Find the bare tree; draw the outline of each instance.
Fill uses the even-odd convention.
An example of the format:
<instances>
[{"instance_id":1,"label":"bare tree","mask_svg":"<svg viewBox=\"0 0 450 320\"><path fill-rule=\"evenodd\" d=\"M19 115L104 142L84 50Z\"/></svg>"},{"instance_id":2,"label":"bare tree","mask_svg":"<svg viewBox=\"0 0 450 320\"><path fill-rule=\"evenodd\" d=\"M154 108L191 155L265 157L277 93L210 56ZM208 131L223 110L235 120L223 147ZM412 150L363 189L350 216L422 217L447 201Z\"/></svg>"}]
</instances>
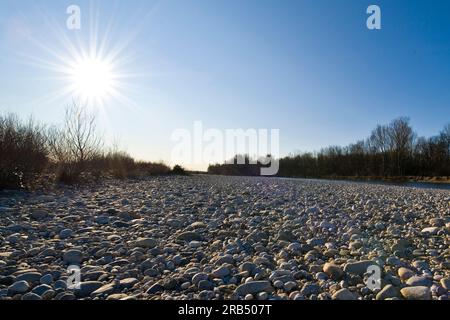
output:
<instances>
[{"instance_id":1,"label":"bare tree","mask_svg":"<svg viewBox=\"0 0 450 320\"><path fill-rule=\"evenodd\" d=\"M403 175L404 167L404 163L408 155L410 155L414 141L415 135L412 128L409 124L409 118L402 117L392 121L389 127L389 133L391 141L393 151L395 159L396 167L397 174Z\"/></svg>"},{"instance_id":2,"label":"bare tree","mask_svg":"<svg viewBox=\"0 0 450 320\"><path fill-rule=\"evenodd\" d=\"M48 144L51 160L59 165L60 169L60 175L64 175L68 179L76 178L82 171L86 170L86 164L90 161L101 155L102 145L102 139L97 135L95 117L93 114L88 113L86 108L79 105L74 101L72 105L68 106L66 109L64 124L63 128L51 127L48 131Z\"/></svg>"},{"instance_id":3,"label":"bare tree","mask_svg":"<svg viewBox=\"0 0 450 320\"><path fill-rule=\"evenodd\" d=\"M74 102L73 105L66 109L65 124L65 135L71 156L73 160L81 165L99 155L102 145L101 140L97 134L96 131L95 115L87 113L86 108L81 107Z\"/></svg>"},{"instance_id":4,"label":"bare tree","mask_svg":"<svg viewBox=\"0 0 450 320\"><path fill-rule=\"evenodd\" d=\"M372 147L375 148L376 153L380 153L382 158L381 173L384 176L386 172L386 165L389 149L391 145L390 137L389 132L389 128L384 125L379 125L373 130L369 139Z\"/></svg>"},{"instance_id":5,"label":"bare tree","mask_svg":"<svg viewBox=\"0 0 450 320\"><path fill-rule=\"evenodd\" d=\"M450 123L448 123L441 132L440 134L443 142L446 146L447 150L447 155L450 162Z\"/></svg>"}]
</instances>

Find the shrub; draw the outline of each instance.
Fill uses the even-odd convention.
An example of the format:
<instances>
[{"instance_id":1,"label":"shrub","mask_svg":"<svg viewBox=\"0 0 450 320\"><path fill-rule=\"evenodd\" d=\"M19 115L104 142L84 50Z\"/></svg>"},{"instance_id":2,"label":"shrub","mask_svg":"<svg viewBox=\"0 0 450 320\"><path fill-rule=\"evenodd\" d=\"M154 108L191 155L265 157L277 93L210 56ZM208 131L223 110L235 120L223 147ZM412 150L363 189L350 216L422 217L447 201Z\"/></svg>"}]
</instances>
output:
<instances>
[{"instance_id":1,"label":"shrub","mask_svg":"<svg viewBox=\"0 0 450 320\"><path fill-rule=\"evenodd\" d=\"M172 174L179 175L186 175L186 171L185 170L182 166L178 165L175 165L172 170Z\"/></svg>"},{"instance_id":2,"label":"shrub","mask_svg":"<svg viewBox=\"0 0 450 320\"><path fill-rule=\"evenodd\" d=\"M172 170L168 166L161 162L157 163L149 162L138 162L137 165L140 171L144 173L146 175L163 175L167 174Z\"/></svg>"},{"instance_id":3,"label":"shrub","mask_svg":"<svg viewBox=\"0 0 450 320\"><path fill-rule=\"evenodd\" d=\"M14 115L0 116L0 188L22 188L27 187L33 183L33 178L41 172L47 166L47 154L46 139L44 127L35 123L31 118L27 123L22 122Z\"/></svg>"},{"instance_id":4,"label":"shrub","mask_svg":"<svg viewBox=\"0 0 450 320\"><path fill-rule=\"evenodd\" d=\"M69 106L66 110L65 120L63 128L51 127L48 131L48 144L51 160L57 164L57 170L56 177L58 182L69 183L77 182L83 173L92 171L92 165L96 163L101 156L102 141L97 134L94 115L87 113L86 109L78 105L74 102L72 106Z\"/></svg>"}]
</instances>

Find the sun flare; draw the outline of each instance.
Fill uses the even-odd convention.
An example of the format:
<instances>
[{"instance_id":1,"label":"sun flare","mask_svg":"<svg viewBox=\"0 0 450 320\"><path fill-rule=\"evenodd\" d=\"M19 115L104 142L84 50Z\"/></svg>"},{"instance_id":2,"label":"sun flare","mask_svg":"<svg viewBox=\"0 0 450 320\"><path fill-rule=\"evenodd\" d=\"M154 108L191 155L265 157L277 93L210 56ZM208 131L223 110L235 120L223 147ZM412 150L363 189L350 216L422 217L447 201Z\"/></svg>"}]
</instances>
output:
<instances>
[{"instance_id":1,"label":"sun flare","mask_svg":"<svg viewBox=\"0 0 450 320\"><path fill-rule=\"evenodd\" d=\"M102 102L114 93L115 83L115 77L114 66L105 59L94 57L89 57L81 59L73 64L69 73L69 76L71 84L71 90L74 95L87 102Z\"/></svg>"}]
</instances>

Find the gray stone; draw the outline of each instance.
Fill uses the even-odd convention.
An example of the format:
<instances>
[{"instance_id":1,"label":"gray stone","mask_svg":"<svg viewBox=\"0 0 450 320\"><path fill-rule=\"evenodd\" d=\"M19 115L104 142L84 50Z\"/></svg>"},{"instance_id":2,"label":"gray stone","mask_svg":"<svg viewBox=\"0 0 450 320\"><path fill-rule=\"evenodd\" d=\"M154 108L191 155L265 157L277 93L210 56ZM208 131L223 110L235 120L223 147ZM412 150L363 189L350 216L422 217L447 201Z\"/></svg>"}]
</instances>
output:
<instances>
[{"instance_id":1,"label":"gray stone","mask_svg":"<svg viewBox=\"0 0 450 320\"><path fill-rule=\"evenodd\" d=\"M38 282L42 276L42 274L37 272L28 272L17 276L15 280L16 281L21 281L23 280L29 283Z\"/></svg>"},{"instance_id":2,"label":"gray stone","mask_svg":"<svg viewBox=\"0 0 450 320\"><path fill-rule=\"evenodd\" d=\"M52 275L50 274L46 274L42 276L39 281L40 281L41 284L45 284L49 285L49 284L53 283L54 280Z\"/></svg>"},{"instance_id":3,"label":"gray stone","mask_svg":"<svg viewBox=\"0 0 450 320\"><path fill-rule=\"evenodd\" d=\"M404 298L408 300L430 300L431 298L431 292L429 287L423 286L416 286L414 287L406 287L400 290L401 293Z\"/></svg>"},{"instance_id":4,"label":"gray stone","mask_svg":"<svg viewBox=\"0 0 450 320\"><path fill-rule=\"evenodd\" d=\"M34 293L30 292L25 294L24 294L21 299L21 300L25 300L32 301L42 300L42 298L38 295Z\"/></svg>"},{"instance_id":5,"label":"gray stone","mask_svg":"<svg viewBox=\"0 0 450 320\"><path fill-rule=\"evenodd\" d=\"M195 274L192 278L192 283L195 285L197 285L200 281L205 280L207 280L209 278L208 274L204 273L199 273Z\"/></svg>"},{"instance_id":6,"label":"gray stone","mask_svg":"<svg viewBox=\"0 0 450 320\"><path fill-rule=\"evenodd\" d=\"M102 286L94 291L90 294L92 297L108 295L112 294L116 289L115 284L111 283L103 286Z\"/></svg>"},{"instance_id":7,"label":"gray stone","mask_svg":"<svg viewBox=\"0 0 450 320\"><path fill-rule=\"evenodd\" d=\"M361 276L368 272L368 268L371 266L378 266L374 261L366 260L365 261L353 262L345 264L344 268L344 272L356 274Z\"/></svg>"},{"instance_id":8,"label":"gray stone","mask_svg":"<svg viewBox=\"0 0 450 320\"><path fill-rule=\"evenodd\" d=\"M71 237L73 233L74 232L70 229L66 229L62 230L59 234L59 238L62 239L66 239Z\"/></svg>"},{"instance_id":9,"label":"gray stone","mask_svg":"<svg viewBox=\"0 0 450 320\"><path fill-rule=\"evenodd\" d=\"M86 282L81 282L79 286L79 289L75 289L74 292L76 296L82 298L90 296L91 294L92 293L98 289L103 286L103 283L98 281L84 281Z\"/></svg>"},{"instance_id":10,"label":"gray stone","mask_svg":"<svg viewBox=\"0 0 450 320\"><path fill-rule=\"evenodd\" d=\"M140 281L139 280L135 278L127 278L119 281L119 286L122 288L131 288L136 284Z\"/></svg>"},{"instance_id":11,"label":"gray stone","mask_svg":"<svg viewBox=\"0 0 450 320\"><path fill-rule=\"evenodd\" d=\"M442 278L440 282L441 286L447 290L450 290L450 278Z\"/></svg>"},{"instance_id":12,"label":"gray stone","mask_svg":"<svg viewBox=\"0 0 450 320\"><path fill-rule=\"evenodd\" d=\"M104 225L108 224L110 220L109 216L99 216L95 218L94 219L94 220L97 224Z\"/></svg>"},{"instance_id":13,"label":"gray stone","mask_svg":"<svg viewBox=\"0 0 450 320\"><path fill-rule=\"evenodd\" d=\"M157 245L157 241L155 239L149 238L140 238L135 241L135 246L139 247L148 248L153 248Z\"/></svg>"},{"instance_id":14,"label":"gray stone","mask_svg":"<svg viewBox=\"0 0 450 320\"><path fill-rule=\"evenodd\" d=\"M78 250L73 249L65 252L63 256L63 259L66 264L69 264L80 265L83 260L83 254L82 252Z\"/></svg>"},{"instance_id":15,"label":"gray stone","mask_svg":"<svg viewBox=\"0 0 450 320\"><path fill-rule=\"evenodd\" d=\"M152 285L146 292L148 294L155 294L164 290L164 288L160 283L156 283Z\"/></svg>"},{"instance_id":16,"label":"gray stone","mask_svg":"<svg viewBox=\"0 0 450 320\"><path fill-rule=\"evenodd\" d=\"M222 278L227 276L230 275L230 271L228 267L223 266L216 269L211 273L213 277L218 278Z\"/></svg>"},{"instance_id":17,"label":"gray stone","mask_svg":"<svg viewBox=\"0 0 450 320\"><path fill-rule=\"evenodd\" d=\"M407 285L410 286L414 287L421 286L431 287L433 283L433 281L429 279L424 276L411 276L406 282Z\"/></svg>"},{"instance_id":18,"label":"gray stone","mask_svg":"<svg viewBox=\"0 0 450 320\"><path fill-rule=\"evenodd\" d=\"M399 289L389 284L390 285L386 285L376 296L376 300L384 300L390 298L394 298L399 296Z\"/></svg>"},{"instance_id":19,"label":"gray stone","mask_svg":"<svg viewBox=\"0 0 450 320\"><path fill-rule=\"evenodd\" d=\"M210 281L206 280L201 280L198 284L198 288L200 291L207 290L213 290L214 288L214 286Z\"/></svg>"},{"instance_id":20,"label":"gray stone","mask_svg":"<svg viewBox=\"0 0 450 320\"><path fill-rule=\"evenodd\" d=\"M8 288L9 292L10 292L14 294L19 293L24 293L28 291L29 289L29 285L26 281L22 280L14 283Z\"/></svg>"},{"instance_id":21,"label":"gray stone","mask_svg":"<svg viewBox=\"0 0 450 320\"><path fill-rule=\"evenodd\" d=\"M189 242L194 241L202 241L204 240L202 236L199 234L195 232L193 232L187 231L189 232L184 232L180 234L177 236L177 240Z\"/></svg>"},{"instance_id":22,"label":"gray stone","mask_svg":"<svg viewBox=\"0 0 450 320\"><path fill-rule=\"evenodd\" d=\"M268 281L253 281L242 284L236 288L235 293L239 295L240 296L244 296L248 294L256 294L260 292L266 291L271 289L271 283Z\"/></svg>"},{"instance_id":23,"label":"gray stone","mask_svg":"<svg viewBox=\"0 0 450 320\"><path fill-rule=\"evenodd\" d=\"M358 299L358 295L345 288L339 290L333 294L332 299L337 300L356 300Z\"/></svg>"},{"instance_id":24,"label":"gray stone","mask_svg":"<svg viewBox=\"0 0 450 320\"><path fill-rule=\"evenodd\" d=\"M438 227L429 227L422 229L421 232L423 235L433 235L438 234L436 233L440 230L439 229Z\"/></svg>"},{"instance_id":25,"label":"gray stone","mask_svg":"<svg viewBox=\"0 0 450 320\"><path fill-rule=\"evenodd\" d=\"M48 217L48 211L40 209L36 209L31 212L31 214L32 218L36 220L42 220Z\"/></svg>"},{"instance_id":26,"label":"gray stone","mask_svg":"<svg viewBox=\"0 0 450 320\"><path fill-rule=\"evenodd\" d=\"M318 284L312 283L306 283L302 288L300 292L301 292L302 295L307 296L315 294L315 295L320 293L320 287Z\"/></svg>"},{"instance_id":27,"label":"gray stone","mask_svg":"<svg viewBox=\"0 0 450 320\"><path fill-rule=\"evenodd\" d=\"M38 296L42 296L46 291L51 290L52 290L52 287L46 284L42 284L38 286L34 288L33 288L31 292L38 295Z\"/></svg>"}]
</instances>

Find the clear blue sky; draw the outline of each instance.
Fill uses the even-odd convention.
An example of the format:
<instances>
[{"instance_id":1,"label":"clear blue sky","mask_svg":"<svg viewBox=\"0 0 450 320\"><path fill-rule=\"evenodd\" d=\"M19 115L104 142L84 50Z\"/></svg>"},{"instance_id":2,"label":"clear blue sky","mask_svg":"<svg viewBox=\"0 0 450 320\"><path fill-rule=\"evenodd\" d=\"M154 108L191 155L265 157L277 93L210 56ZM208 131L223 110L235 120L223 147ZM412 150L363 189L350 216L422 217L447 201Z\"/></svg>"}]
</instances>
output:
<instances>
[{"instance_id":1,"label":"clear blue sky","mask_svg":"<svg viewBox=\"0 0 450 320\"><path fill-rule=\"evenodd\" d=\"M62 119L64 107L71 99L66 96L50 100L45 98L62 87L61 80L55 78L55 73L38 65L34 60L52 61L53 57L36 43L60 52L68 52L56 30L58 25L69 41L87 41L90 29L89 15L98 9L99 34L104 35L111 20L108 48L126 43L121 71L131 75L120 91L130 102L111 101L101 115L101 128L107 135L117 137L130 153L138 158L152 160L168 160L172 146L170 135L175 128L192 128L194 120L201 120L207 128L280 128L282 154L300 150L316 150L328 145L344 145L367 136L377 123L386 123L399 116L408 116L419 135L431 136L438 133L450 119L450 1L363 0L323 1L228 0L96 1L33 1L1 0L0 8L0 112L15 112L25 117L31 114L39 120L56 123ZM82 31L65 30L66 9L69 4L78 4L82 11ZM372 32L366 28L366 8L371 4L380 5L382 12L382 30Z\"/></svg>"}]
</instances>

